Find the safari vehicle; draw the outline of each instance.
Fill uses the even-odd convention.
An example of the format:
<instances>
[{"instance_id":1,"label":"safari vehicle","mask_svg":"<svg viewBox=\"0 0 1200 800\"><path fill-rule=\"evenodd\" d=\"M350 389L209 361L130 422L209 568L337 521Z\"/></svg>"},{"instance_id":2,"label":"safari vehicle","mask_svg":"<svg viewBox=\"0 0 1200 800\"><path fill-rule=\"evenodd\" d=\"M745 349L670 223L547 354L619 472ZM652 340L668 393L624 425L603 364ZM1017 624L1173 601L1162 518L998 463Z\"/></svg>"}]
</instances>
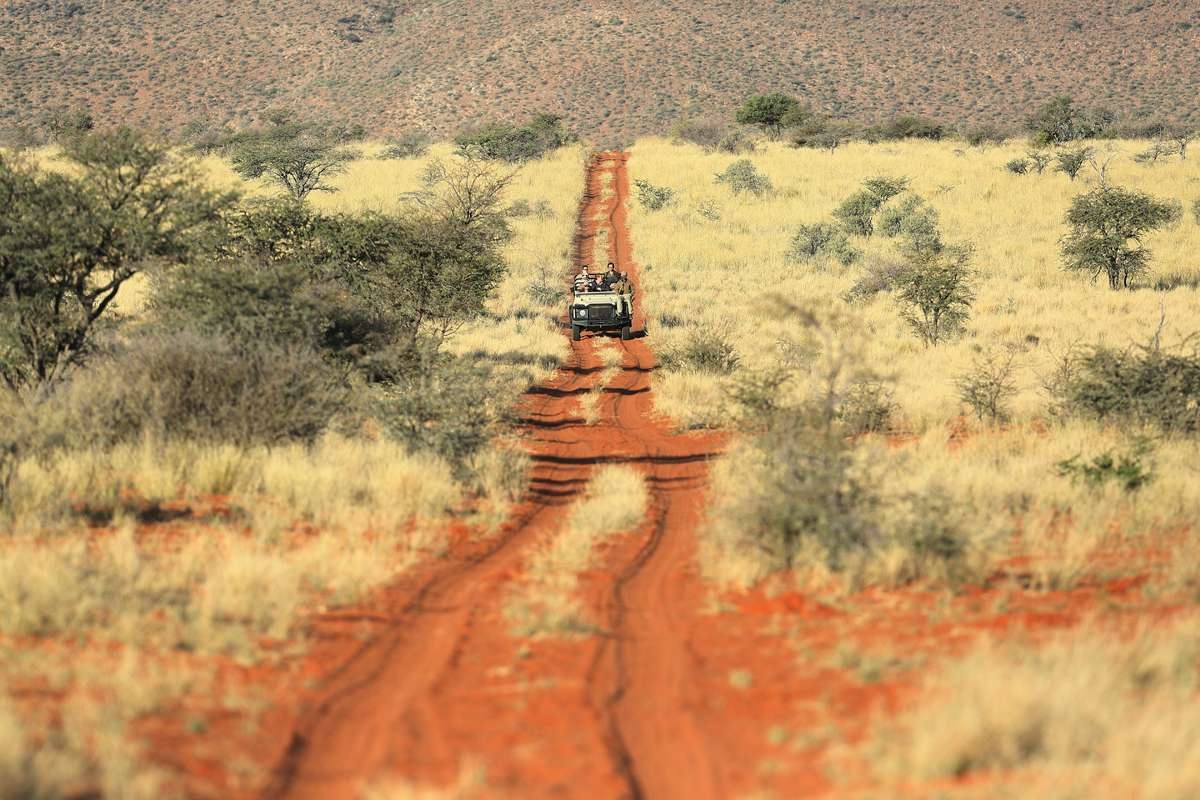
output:
<instances>
[{"instance_id":1,"label":"safari vehicle","mask_svg":"<svg viewBox=\"0 0 1200 800\"><path fill-rule=\"evenodd\" d=\"M619 331L622 340L632 340L632 310L633 294L632 290L622 295L615 291L573 291L573 299L568 311L573 340L579 341L585 329L595 331Z\"/></svg>"}]
</instances>

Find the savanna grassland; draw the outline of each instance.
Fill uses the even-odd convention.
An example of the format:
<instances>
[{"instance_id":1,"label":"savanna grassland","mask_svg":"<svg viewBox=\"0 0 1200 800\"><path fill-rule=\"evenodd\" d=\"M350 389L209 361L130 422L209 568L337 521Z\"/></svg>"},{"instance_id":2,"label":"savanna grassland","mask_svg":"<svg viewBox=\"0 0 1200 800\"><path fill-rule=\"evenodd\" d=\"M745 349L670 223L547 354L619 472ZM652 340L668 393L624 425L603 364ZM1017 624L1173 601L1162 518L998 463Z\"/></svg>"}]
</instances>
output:
<instances>
[{"instance_id":1,"label":"savanna grassland","mask_svg":"<svg viewBox=\"0 0 1200 800\"><path fill-rule=\"evenodd\" d=\"M564 114L573 128L607 144L660 133L683 114L723 113L750 92L779 87L827 113L870 121L905 112L951 120L1010 123L1050 93L1069 90L1086 104L1193 117L1200 16L1187 0L1031 3L1027 2L879 3L846 0L832 3L766 0L656 4L625 2L395 2L391 0L289 0L264 6L249 0L122 5L63 2L20 1L0 8L0 130L37 124L37 115L60 108L85 108L104 124L128 123L180 132L186 125L242 127L270 107L304 108L320 119L353 118L381 136L417 128L444 139L489 120L523 118L548 108Z\"/></svg>"},{"instance_id":2,"label":"savanna grassland","mask_svg":"<svg viewBox=\"0 0 1200 800\"><path fill-rule=\"evenodd\" d=\"M486 538L525 490L527 459L505 422L519 393L562 359L566 341L557 334L558 276L570 247L582 173L582 150L565 148L514 173L501 198L512 234L502 245L506 270L480 315L454 331L444 344L444 357L487 364L487 384L467 410L484 438L452 457L398 436L350 388L326 397L300 376L323 371L321 358L300 349L268 352L296 373L276 375L250 345L199 339L198 352L232 356L220 369L236 373L225 383L183 350L138 350L148 328L161 338L163 272L138 275L122 288L115 305L118 323L54 398L40 405L9 397L10 424L31 426L39 445L23 448L6 483L0 567L0 797L65 797L86 790L117 799L245 793L263 785L280 746L267 732L292 713L277 697L303 690L324 668L312 643L356 640L362 630L314 629L313 619L364 600L418 563L437 560L447 549L453 520ZM403 193L419 190L428 164L451 153L443 147L420 159L384 161L369 152L312 203L317 212L401 214ZM275 194L260 184L242 182L220 158L196 164L202 183L267 201ZM266 428L308 413L317 414L305 433L261 438ZM177 391L191 397L192 408L167 412L147 399ZM51 171L73 169L57 151L40 151L31 158ZM481 378L457 372L455 392ZM441 419L439 406L430 406L417 419ZM136 415L130 434L120 434L126 414ZM274 313L269 300L246 313ZM175 366L166 378L163 357ZM293 304L284 314L304 314Z\"/></svg>"},{"instance_id":3,"label":"savanna grassland","mask_svg":"<svg viewBox=\"0 0 1200 800\"><path fill-rule=\"evenodd\" d=\"M658 137L599 154L575 142L512 166L445 143L403 158L387 143L317 140L323 157L349 150L321 189L284 200L277 181L244 179L238 148L312 146L312 129L283 120L193 161L126 132L78 131L59 148L3 155L0 187L64 193L100 218L146 152L186 211L214 206L185 248L171 223L144 233L165 246L140 258L84 350L64 349L62 369L43 368L31 304L2 303L0 446L0 797L213 797L1090 797L1183 800L1200 795L1198 462L1200 155L1146 154L1151 141L1070 141L1057 152L1087 153L1073 179L1024 142L833 141L823 150L736 137L728 154ZM1110 197L1121 186L1168 202L1144 236L1121 238L1151 255L1125 260L1130 286L1064 268L1067 219L1080 195ZM637 339L590 333L572 342L562 313L570 272L612 260L635 281ZM0 221L47 272L63 261L32 207L11 192ZM337 24L369 43L383 17ZM80 294L128 266L116 260L80 283ZM86 253L91 230L53 229ZM529 127L495 134L515 147ZM1012 25L1038 21L1011 5ZM13 287L37 283L13 267Z\"/></svg>"},{"instance_id":4,"label":"savanna grassland","mask_svg":"<svg viewBox=\"0 0 1200 800\"><path fill-rule=\"evenodd\" d=\"M738 425L747 433L714 469L710 518L700 530L700 567L715 585L752 586L787 575L778 590L827 603L854 633L834 658L868 683L903 683L915 657L922 675L902 710L885 702L875 727L842 734L860 743L834 756L837 790L854 797L862 770L903 796L1036 796L1185 797L1197 790L1200 722L1192 713L1196 687L1196 465L1200 450L1188 429L1165 429L1127 405L1137 393L1153 394L1153 381L1115 391L1127 413L1090 416L1064 394L1083 352L1125 353L1133 362L1152 353L1194 353L1200 225L1190 209L1200 193L1199 162L1136 163L1145 142L1096 143L1096 161L1072 180L1057 172L1015 174L1004 165L1029 151L1020 142L980 149L948 143L851 144L828 154L768 144L746 155L718 154L654 138L631 148L630 177L672 192L665 206L649 196L630 216L650 330L665 367L656 374L656 409L687 428ZM1186 213L1143 239L1153 258L1131 290L1110 291L1104 279L1065 270L1061 249L1072 199L1103 181L1176 202ZM935 220L943 242L969 245L969 315L956 333L931 344L906 317L905 297L890 280L904 260L903 235L887 231L889 210L908 205ZM876 213L873 236L850 235L814 255L799 228L830 221L845 198L876 177L906 179ZM818 680L822 641L813 623L788 623L786 612L776 619L804 657L793 680ZM955 600L912 630L902 614L918 585L951 587ZM736 193L718 175L747 158L761 182ZM988 618L981 643L956 639L982 609ZM1039 595L1045 602L1033 613L1025 603ZM815 745L800 733L800 752Z\"/></svg>"}]
</instances>

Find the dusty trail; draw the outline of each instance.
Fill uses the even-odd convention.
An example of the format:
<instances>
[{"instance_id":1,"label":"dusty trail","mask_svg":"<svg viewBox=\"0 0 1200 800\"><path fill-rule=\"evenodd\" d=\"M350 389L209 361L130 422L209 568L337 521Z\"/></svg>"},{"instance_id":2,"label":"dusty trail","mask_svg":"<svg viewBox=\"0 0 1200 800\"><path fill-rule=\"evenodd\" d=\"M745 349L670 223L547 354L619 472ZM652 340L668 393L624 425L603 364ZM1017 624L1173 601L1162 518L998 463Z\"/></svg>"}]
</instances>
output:
<instances>
[{"instance_id":1,"label":"dusty trail","mask_svg":"<svg viewBox=\"0 0 1200 800\"><path fill-rule=\"evenodd\" d=\"M708 462L721 443L715 436L674 435L667 422L653 417L650 377L655 362L646 338L617 343L623 350L620 372L602 390L598 422L589 426L580 416L579 396L594 388L603 367L587 335L550 381L529 391L521 412L534 464L530 493L496 537L450 559L394 611L392 623L334 674L299 725L267 796L292 798L357 798L372 781L393 776L434 785L452 780L463 762L478 758L487 765L489 794L521 796L689 798L722 797L726 783L723 761L711 733L718 721L695 682L698 663L689 638L703 594L695 565L694 529L702 512ZM519 589L523 564L531 548L552 538L563 524L567 510L598 463L627 463L644 472L653 496L646 523L601 552L602 567L588 580L585 602L607 633L574 640L521 642L510 635L503 612L504 601ZM625 217L628 188L624 153L601 153L592 159L577 235L577 257L588 264L598 227L608 231L609 256L639 284ZM645 328L640 302L635 309L635 329Z\"/></svg>"}]
</instances>

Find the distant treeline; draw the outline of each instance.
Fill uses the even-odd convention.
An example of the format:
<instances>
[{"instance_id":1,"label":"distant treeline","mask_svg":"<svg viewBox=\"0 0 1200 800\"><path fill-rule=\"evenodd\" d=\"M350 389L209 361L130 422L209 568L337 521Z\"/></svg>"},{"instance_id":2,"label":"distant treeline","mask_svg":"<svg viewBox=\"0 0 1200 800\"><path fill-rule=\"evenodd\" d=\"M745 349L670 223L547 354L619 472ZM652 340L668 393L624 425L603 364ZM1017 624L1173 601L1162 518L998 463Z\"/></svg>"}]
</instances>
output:
<instances>
[{"instance_id":1,"label":"distant treeline","mask_svg":"<svg viewBox=\"0 0 1200 800\"><path fill-rule=\"evenodd\" d=\"M1048 147L1084 139L1152 139L1175 143L1182 153L1199 126L1182 124L1163 118L1123 115L1109 108L1080 106L1070 95L1057 95L1034 109L1024 118L1006 126L956 124L917 114L900 114L880 121L866 122L843 119L819 113L791 95L780 93L750 95L731 117L707 116L681 119L671 131L672 136L714 150L739 153L753 143L748 131L756 129L773 140L781 140L796 146L832 150L849 141L875 142L917 139L933 140L958 139L972 146L997 144L1010 139L1027 137L1034 147Z\"/></svg>"},{"instance_id":2,"label":"distant treeline","mask_svg":"<svg viewBox=\"0 0 1200 800\"><path fill-rule=\"evenodd\" d=\"M784 93L751 94L733 113L697 113L679 119L667 133L676 138L714 150L740 152L750 148L756 132L796 146L832 150L849 141L881 142L908 139L942 140L951 138L978 147L1026 136L1035 147L1053 146L1081 139L1149 139L1167 142L1181 138L1191 139L1200 126L1178 122L1167 115L1132 114L1100 106L1083 106L1066 94L1053 97L1008 124L980 124L943 120L920 114L902 113L880 120L865 121L839 117L817 111L798 98ZM493 122L463 130L453 138L459 150L479 157L513 163L531 160L579 138L567 128L562 115L548 112L535 115L526 122ZM0 143L19 148L56 142L94 129L95 121L87 111L58 109L45 114L33 123L0 132ZM196 121L184 126L175 139L204 152L226 149L240 134L226 127ZM404 158L423 155L432 137L427 131L409 130L385 137L387 157ZM365 140L372 133L359 123L306 122L324 131L329 140L341 143ZM293 116L274 109L261 115L265 125L276 125Z\"/></svg>"}]
</instances>

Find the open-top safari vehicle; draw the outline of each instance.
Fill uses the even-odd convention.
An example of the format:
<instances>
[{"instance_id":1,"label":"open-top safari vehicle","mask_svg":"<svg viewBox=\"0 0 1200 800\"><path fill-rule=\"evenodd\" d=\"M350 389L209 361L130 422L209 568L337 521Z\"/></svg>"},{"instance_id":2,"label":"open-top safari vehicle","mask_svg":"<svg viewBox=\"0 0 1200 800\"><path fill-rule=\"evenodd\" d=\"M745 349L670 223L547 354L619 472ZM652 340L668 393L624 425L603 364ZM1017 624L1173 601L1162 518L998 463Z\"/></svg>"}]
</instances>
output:
<instances>
[{"instance_id":1,"label":"open-top safari vehicle","mask_svg":"<svg viewBox=\"0 0 1200 800\"><path fill-rule=\"evenodd\" d=\"M619 331L621 339L627 341L633 338L632 325L632 313L633 291L630 287L625 293L610 290L588 291L573 291L573 298L568 310L573 340L579 341L585 329L596 331Z\"/></svg>"}]
</instances>

